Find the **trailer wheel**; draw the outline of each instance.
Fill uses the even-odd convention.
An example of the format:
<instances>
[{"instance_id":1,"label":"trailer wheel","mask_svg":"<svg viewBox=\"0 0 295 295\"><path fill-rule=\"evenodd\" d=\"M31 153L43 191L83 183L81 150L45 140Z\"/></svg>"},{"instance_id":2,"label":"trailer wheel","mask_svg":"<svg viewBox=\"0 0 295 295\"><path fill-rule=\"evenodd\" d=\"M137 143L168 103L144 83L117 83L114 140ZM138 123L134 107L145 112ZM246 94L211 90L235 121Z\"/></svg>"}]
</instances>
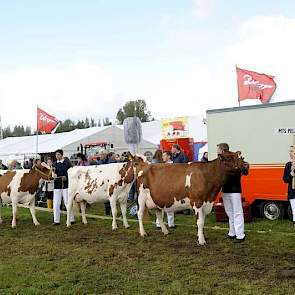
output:
<instances>
[{"instance_id":1,"label":"trailer wheel","mask_svg":"<svg viewBox=\"0 0 295 295\"><path fill-rule=\"evenodd\" d=\"M266 218L270 220L276 220L284 217L284 209L283 205L279 202L265 202L260 204L260 210L261 216Z\"/></svg>"}]
</instances>

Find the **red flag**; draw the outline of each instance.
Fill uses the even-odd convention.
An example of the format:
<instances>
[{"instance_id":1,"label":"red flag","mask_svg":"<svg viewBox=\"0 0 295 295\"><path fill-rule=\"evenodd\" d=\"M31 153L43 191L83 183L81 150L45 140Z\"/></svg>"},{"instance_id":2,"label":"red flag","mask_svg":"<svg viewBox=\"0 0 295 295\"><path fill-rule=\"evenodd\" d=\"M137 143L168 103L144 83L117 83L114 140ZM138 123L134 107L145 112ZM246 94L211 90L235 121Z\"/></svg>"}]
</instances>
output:
<instances>
[{"instance_id":1,"label":"red flag","mask_svg":"<svg viewBox=\"0 0 295 295\"><path fill-rule=\"evenodd\" d=\"M263 103L268 103L276 89L276 84L272 76L242 69L236 67L237 74L238 90L239 95L238 99L241 101L247 99L259 99Z\"/></svg>"},{"instance_id":2,"label":"red flag","mask_svg":"<svg viewBox=\"0 0 295 295\"><path fill-rule=\"evenodd\" d=\"M39 108L37 108L37 129L43 133L54 133L56 130L59 124L59 120L55 117L50 115L41 109Z\"/></svg>"}]
</instances>

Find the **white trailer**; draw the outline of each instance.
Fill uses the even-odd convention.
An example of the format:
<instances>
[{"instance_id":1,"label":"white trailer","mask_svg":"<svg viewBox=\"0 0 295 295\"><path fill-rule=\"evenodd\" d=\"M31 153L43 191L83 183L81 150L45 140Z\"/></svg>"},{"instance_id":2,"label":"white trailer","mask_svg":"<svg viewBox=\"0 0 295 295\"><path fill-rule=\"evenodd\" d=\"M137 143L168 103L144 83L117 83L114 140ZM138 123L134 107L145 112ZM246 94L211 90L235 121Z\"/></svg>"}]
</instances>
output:
<instances>
[{"instance_id":1,"label":"white trailer","mask_svg":"<svg viewBox=\"0 0 295 295\"><path fill-rule=\"evenodd\" d=\"M206 111L209 159L216 158L216 147L218 143L224 142L228 143L231 151L241 151L246 161L250 162L250 171L249 176L243 178L243 196L250 204L259 208L262 215L270 219L275 219L283 216L287 209L288 204L287 199L287 186L282 181L282 177L284 165L289 159L288 151L289 146L293 144L295 131L295 100L275 103L211 110Z\"/></svg>"}]
</instances>

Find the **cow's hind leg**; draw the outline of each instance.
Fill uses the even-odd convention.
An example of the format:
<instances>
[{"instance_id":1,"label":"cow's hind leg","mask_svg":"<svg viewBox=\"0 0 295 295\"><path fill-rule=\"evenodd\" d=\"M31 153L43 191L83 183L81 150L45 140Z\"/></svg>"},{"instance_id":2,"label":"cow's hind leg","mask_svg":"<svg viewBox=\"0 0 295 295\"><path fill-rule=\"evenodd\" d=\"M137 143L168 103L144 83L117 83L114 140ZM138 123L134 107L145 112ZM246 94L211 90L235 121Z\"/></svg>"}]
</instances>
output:
<instances>
[{"instance_id":1,"label":"cow's hind leg","mask_svg":"<svg viewBox=\"0 0 295 295\"><path fill-rule=\"evenodd\" d=\"M13 214L12 223L12 228L15 228L16 226L16 222L17 208L17 204L16 202L12 202L12 210Z\"/></svg>"},{"instance_id":2,"label":"cow's hind leg","mask_svg":"<svg viewBox=\"0 0 295 295\"><path fill-rule=\"evenodd\" d=\"M138 216L139 228L139 232L142 237L146 236L147 234L144 229L143 222L144 210L145 212L146 195L144 193L140 192L138 198Z\"/></svg>"},{"instance_id":3,"label":"cow's hind leg","mask_svg":"<svg viewBox=\"0 0 295 295\"><path fill-rule=\"evenodd\" d=\"M112 212L112 230L116 230L118 228L116 219L117 215L117 207L116 198L112 197L110 199L111 210Z\"/></svg>"},{"instance_id":4,"label":"cow's hind leg","mask_svg":"<svg viewBox=\"0 0 295 295\"><path fill-rule=\"evenodd\" d=\"M30 201L29 206L29 207L31 214L34 225L36 226L40 225L40 224L37 219L36 217L35 208L35 197L34 199Z\"/></svg>"},{"instance_id":5,"label":"cow's hind leg","mask_svg":"<svg viewBox=\"0 0 295 295\"><path fill-rule=\"evenodd\" d=\"M125 228L129 228L130 227L127 220L127 196L121 200L119 201L121 202L119 202L122 215L123 220L123 224Z\"/></svg>"},{"instance_id":6,"label":"cow's hind leg","mask_svg":"<svg viewBox=\"0 0 295 295\"><path fill-rule=\"evenodd\" d=\"M195 206L194 205L195 214L198 215L197 225L198 229L198 241L200 245L205 245L206 243L204 236L203 230L205 221L205 213L202 206L199 208L198 208Z\"/></svg>"},{"instance_id":7,"label":"cow's hind leg","mask_svg":"<svg viewBox=\"0 0 295 295\"><path fill-rule=\"evenodd\" d=\"M87 224L88 222L87 223L86 212L86 205L87 205L86 201L81 201L83 202L80 202L81 211L82 221L83 224Z\"/></svg>"},{"instance_id":8,"label":"cow's hind leg","mask_svg":"<svg viewBox=\"0 0 295 295\"><path fill-rule=\"evenodd\" d=\"M166 226L163 221L163 217L162 210L158 209L155 209L156 216L158 220L162 231L164 235L170 234L169 233L169 232Z\"/></svg>"},{"instance_id":9,"label":"cow's hind leg","mask_svg":"<svg viewBox=\"0 0 295 295\"><path fill-rule=\"evenodd\" d=\"M71 191L68 191L68 197L66 206L67 216L66 226L69 227L71 227L71 214L74 210L75 209L73 207L74 205L78 213L79 210L78 208L78 204L74 198L76 198L78 194L77 193L74 197L73 194Z\"/></svg>"}]
</instances>

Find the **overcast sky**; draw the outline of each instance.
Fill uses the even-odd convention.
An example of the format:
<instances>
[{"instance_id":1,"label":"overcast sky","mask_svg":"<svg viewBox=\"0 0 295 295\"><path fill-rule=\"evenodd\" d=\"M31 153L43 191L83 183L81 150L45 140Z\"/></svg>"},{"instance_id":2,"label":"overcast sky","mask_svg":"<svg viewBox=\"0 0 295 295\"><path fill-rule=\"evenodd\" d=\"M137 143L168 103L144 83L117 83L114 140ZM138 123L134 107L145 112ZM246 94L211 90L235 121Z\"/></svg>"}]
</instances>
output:
<instances>
[{"instance_id":1,"label":"overcast sky","mask_svg":"<svg viewBox=\"0 0 295 295\"><path fill-rule=\"evenodd\" d=\"M149 109L155 118L202 114L207 109L238 106L235 70L235 64L243 68L275 75L278 87L272 101L290 100L295 98L294 78L295 60L295 0L249 0L245 1L223 0L54 0L47 1L19 0L10 1L0 0L0 111L3 126L19 124L35 125L37 104L46 111L62 120L66 118L79 119L92 116L96 119L107 116L114 119L118 109L128 100L145 99ZM242 104L256 103L254 100Z\"/></svg>"}]
</instances>

